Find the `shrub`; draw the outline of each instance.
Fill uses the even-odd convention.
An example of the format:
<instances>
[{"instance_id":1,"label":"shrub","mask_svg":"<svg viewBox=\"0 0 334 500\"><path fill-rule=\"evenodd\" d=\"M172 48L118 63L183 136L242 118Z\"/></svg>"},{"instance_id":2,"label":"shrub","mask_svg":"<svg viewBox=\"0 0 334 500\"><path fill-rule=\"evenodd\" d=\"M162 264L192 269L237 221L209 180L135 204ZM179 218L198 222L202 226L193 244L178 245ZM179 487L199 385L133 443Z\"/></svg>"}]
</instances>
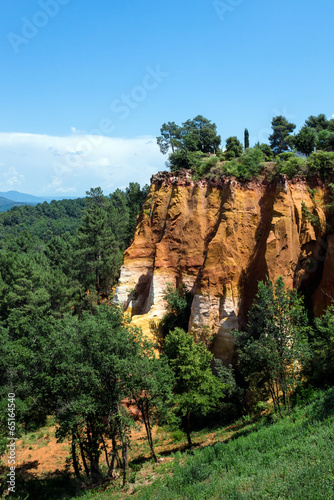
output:
<instances>
[{"instance_id":1,"label":"shrub","mask_svg":"<svg viewBox=\"0 0 334 500\"><path fill-rule=\"evenodd\" d=\"M311 212L310 211L306 206L306 205L303 201L302 203L302 212L306 220L308 220L314 227L319 228L321 227L321 223L318 215Z\"/></svg>"},{"instance_id":2,"label":"shrub","mask_svg":"<svg viewBox=\"0 0 334 500\"><path fill-rule=\"evenodd\" d=\"M268 144L262 143L263 144L258 143L256 145L255 143L255 148L257 148L261 150L264 156L264 161L268 162L273 160L273 153L270 146Z\"/></svg>"},{"instance_id":3,"label":"shrub","mask_svg":"<svg viewBox=\"0 0 334 500\"><path fill-rule=\"evenodd\" d=\"M203 153L199 151L190 151L187 149L180 149L170 155L168 165L172 171L180 170L182 168L189 169L193 168L195 170L200 167L201 163L202 163Z\"/></svg>"},{"instance_id":4,"label":"shrub","mask_svg":"<svg viewBox=\"0 0 334 500\"><path fill-rule=\"evenodd\" d=\"M197 178L201 178L205 176L206 174L210 172L210 170L216 166L219 161L220 160L216 157L211 157L207 160L199 162L201 163L196 163L193 168L194 169L196 174L197 174Z\"/></svg>"},{"instance_id":5,"label":"shrub","mask_svg":"<svg viewBox=\"0 0 334 500\"><path fill-rule=\"evenodd\" d=\"M334 152L319 151L312 154L309 158L307 164L310 176L319 175L326 178L334 174Z\"/></svg>"},{"instance_id":6,"label":"shrub","mask_svg":"<svg viewBox=\"0 0 334 500\"><path fill-rule=\"evenodd\" d=\"M229 176L234 176L238 179L243 180L249 180L255 176L259 175L263 167L264 156L260 148L250 148L245 151L238 160L234 159L230 161L225 163L223 166L224 173Z\"/></svg>"},{"instance_id":7,"label":"shrub","mask_svg":"<svg viewBox=\"0 0 334 500\"><path fill-rule=\"evenodd\" d=\"M280 173L287 175L290 179L299 175L306 175L307 171L307 161L306 159L294 156L290 156L286 161L282 162L280 162L279 169Z\"/></svg>"}]
</instances>

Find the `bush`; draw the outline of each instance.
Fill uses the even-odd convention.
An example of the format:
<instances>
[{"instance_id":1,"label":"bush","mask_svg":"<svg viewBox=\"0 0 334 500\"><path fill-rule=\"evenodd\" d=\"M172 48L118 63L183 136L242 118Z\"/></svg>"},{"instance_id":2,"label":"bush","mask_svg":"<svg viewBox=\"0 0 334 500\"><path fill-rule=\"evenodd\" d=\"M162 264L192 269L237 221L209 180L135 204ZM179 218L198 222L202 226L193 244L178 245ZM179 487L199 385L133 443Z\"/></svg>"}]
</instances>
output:
<instances>
[{"instance_id":1,"label":"bush","mask_svg":"<svg viewBox=\"0 0 334 500\"><path fill-rule=\"evenodd\" d=\"M278 169L280 173L287 175L290 179L294 177L302 175L306 175L307 171L307 161L306 159L294 156L290 156L286 161L280 163Z\"/></svg>"},{"instance_id":2,"label":"bush","mask_svg":"<svg viewBox=\"0 0 334 500\"><path fill-rule=\"evenodd\" d=\"M198 178L202 178L203 177L208 173L209 173L211 169L215 167L219 161L220 160L216 157L210 157L208 160L202 161L198 163L193 167Z\"/></svg>"},{"instance_id":3,"label":"bush","mask_svg":"<svg viewBox=\"0 0 334 500\"><path fill-rule=\"evenodd\" d=\"M190 316L192 300L193 300L193 294L188 290L184 284L181 284L178 288L174 288L172 284L168 283L164 295L167 305L166 312L162 319L160 324L162 332L164 338L170 331L177 327L187 330Z\"/></svg>"},{"instance_id":4,"label":"bush","mask_svg":"<svg viewBox=\"0 0 334 500\"><path fill-rule=\"evenodd\" d=\"M168 165L171 171L179 170L182 168L188 169L192 169L196 170L201 166L203 155L203 153L199 151L190 151L187 149L180 149L171 154L169 158Z\"/></svg>"},{"instance_id":5,"label":"bush","mask_svg":"<svg viewBox=\"0 0 334 500\"><path fill-rule=\"evenodd\" d=\"M309 158L307 164L310 176L320 175L325 178L327 178L334 174L334 152L319 151L312 154Z\"/></svg>"},{"instance_id":6,"label":"bush","mask_svg":"<svg viewBox=\"0 0 334 500\"><path fill-rule=\"evenodd\" d=\"M238 160L234 159L228 162L223 165L223 170L226 175L230 176L234 176L240 180L249 180L255 176L259 175L263 168L264 155L260 148L249 148L244 152Z\"/></svg>"},{"instance_id":7,"label":"bush","mask_svg":"<svg viewBox=\"0 0 334 500\"><path fill-rule=\"evenodd\" d=\"M329 384L334 385L334 359L333 355L334 347L334 305L327 308L323 316L315 319L315 328L312 333L311 342L311 356L305 370L307 376L310 382L318 386Z\"/></svg>"},{"instance_id":8,"label":"bush","mask_svg":"<svg viewBox=\"0 0 334 500\"><path fill-rule=\"evenodd\" d=\"M268 162L273 160L273 153L270 146L267 144L263 143L261 144L257 143L256 145L255 143L255 148L257 148L261 150L264 156L264 161Z\"/></svg>"}]
</instances>

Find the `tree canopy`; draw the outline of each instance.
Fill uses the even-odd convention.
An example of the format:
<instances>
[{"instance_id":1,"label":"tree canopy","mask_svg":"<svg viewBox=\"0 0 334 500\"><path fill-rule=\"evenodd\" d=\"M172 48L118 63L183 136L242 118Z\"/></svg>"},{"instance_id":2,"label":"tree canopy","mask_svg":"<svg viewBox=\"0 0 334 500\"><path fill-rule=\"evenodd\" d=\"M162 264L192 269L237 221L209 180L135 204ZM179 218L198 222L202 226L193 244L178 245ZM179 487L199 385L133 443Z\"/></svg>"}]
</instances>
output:
<instances>
[{"instance_id":1,"label":"tree canopy","mask_svg":"<svg viewBox=\"0 0 334 500\"><path fill-rule=\"evenodd\" d=\"M269 138L270 145L273 151L276 155L284 152L290 150L290 145L289 138L294 129L297 128L295 124L289 122L284 116L280 115L273 118L271 123L273 131Z\"/></svg>"}]
</instances>

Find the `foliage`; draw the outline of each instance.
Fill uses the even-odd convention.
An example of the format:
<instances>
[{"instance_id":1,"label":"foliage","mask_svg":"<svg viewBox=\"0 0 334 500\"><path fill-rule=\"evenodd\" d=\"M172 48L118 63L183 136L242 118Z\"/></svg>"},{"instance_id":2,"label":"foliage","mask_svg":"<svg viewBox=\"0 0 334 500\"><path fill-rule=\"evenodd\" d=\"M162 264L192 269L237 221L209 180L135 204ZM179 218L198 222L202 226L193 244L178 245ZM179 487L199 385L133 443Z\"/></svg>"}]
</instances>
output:
<instances>
[{"instance_id":1,"label":"foliage","mask_svg":"<svg viewBox=\"0 0 334 500\"><path fill-rule=\"evenodd\" d=\"M313 129L318 132L322 130L327 129L328 125L328 121L325 115L326 114L320 114L317 116L312 115L308 117L308 118L305 122L306 126Z\"/></svg>"},{"instance_id":2,"label":"foliage","mask_svg":"<svg viewBox=\"0 0 334 500\"><path fill-rule=\"evenodd\" d=\"M157 137L157 143L160 149L163 154L167 154L171 147L173 154L177 148L181 147L181 128L174 122L169 122L163 124L160 130L161 136Z\"/></svg>"},{"instance_id":3,"label":"foliage","mask_svg":"<svg viewBox=\"0 0 334 500\"><path fill-rule=\"evenodd\" d=\"M168 283L164 294L164 298L167 304L166 312L161 321L160 326L164 339L171 329L172 330L177 327L187 330L190 316L191 306L193 298L193 295L184 284L180 284L178 288L174 288L172 284Z\"/></svg>"},{"instance_id":4,"label":"foliage","mask_svg":"<svg viewBox=\"0 0 334 500\"><path fill-rule=\"evenodd\" d=\"M196 180L204 177L214 169L217 165L219 161L219 158L215 156L211 157L207 158L209 159L204 159L195 165L194 165L193 169L195 173L194 177Z\"/></svg>"},{"instance_id":5,"label":"foliage","mask_svg":"<svg viewBox=\"0 0 334 500\"><path fill-rule=\"evenodd\" d=\"M309 126L304 125L298 133L293 138L293 144L298 151L308 156L313 152L317 139L317 135L313 128L307 127Z\"/></svg>"},{"instance_id":6,"label":"foliage","mask_svg":"<svg viewBox=\"0 0 334 500\"><path fill-rule=\"evenodd\" d=\"M203 153L215 153L221 142L221 137L217 135L217 129L216 125L206 118L201 115L197 115L193 120L188 120L182 124L181 132L182 140L182 146L191 151L200 151Z\"/></svg>"},{"instance_id":7,"label":"foliage","mask_svg":"<svg viewBox=\"0 0 334 500\"><path fill-rule=\"evenodd\" d=\"M256 143L254 147L257 148L259 148L262 152L264 156L264 161L268 162L273 160L273 153L271 148L268 144L262 143L261 145L258 141L258 143Z\"/></svg>"},{"instance_id":8,"label":"foliage","mask_svg":"<svg viewBox=\"0 0 334 500\"><path fill-rule=\"evenodd\" d=\"M240 369L250 384L263 391L263 395L272 398L275 409L280 413L282 403L285 408L289 408L289 398L296 385L300 371L298 367L305 359L308 353L307 340L307 334L309 330L306 313L301 300L295 290L290 291L285 288L283 278L279 277L273 285L268 278L265 283L260 282L256 299L249 312L249 321L247 332L243 333L235 332Z\"/></svg>"},{"instance_id":9,"label":"foliage","mask_svg":"<svg viewBox=\"0 0 334 500\"><path fill-rule=\"evenodd\" d=\"M224 394L224 385L212 372L210 366L212 355L203 343L195 343L193 336L180 328L176 328L168 334L165 340L164 349L170 365L174 372L175 377L174 398L174 411L175 415L182 418L182 426L186 433L189 447L192 445L191 438L191 415L205 415L217 407Z\"/></svg>"},{"instance_id":10,"label":"foliage","mask_svg":"<svg viewBox=\"0 0 334 500\"><path fill-rule=\"evenodd\" d=\"M323 150L326 151L334 151L334 132L332 131L326 130L322 130L318 132L318 133L316 141L316 145L317 149Z\"/></svg>"},{"instance_id":11,"label":"foliage","mask_svg":"<svg viewBox=\"0 0 334 500\"><path fill-rule=\"evenodd\" d=\"M172 469L161 478L156 480L149 486L141 488L136 494L139 499L159 498L163 500L172 499L208 498L249 499L308 498L316 500L331 498L334 486L333 446L334 436L334 398L333 389L329 389L325 394L317 393L314 398L303 407L297 407L291 415L269 425L268 416L253 424L244 425L239 434L232 439L199 449L190 454L175 458Z\"/></svg>"},{"instance_id":12,"label":"foliage","mask_svg":"<svg viewBox=\"0 0 334 500\"><path fill-rule=\"evenodd\" d=\"M277 169L281 174L285 174L291 179L298 176L304 176L307 172L307 161L306 159L295 156L293 154L284 161L280 161L278 165Z\"/></svg>"},{"instance_id":13,"label":"foliage","mask_svg":"<svg viewBox=\"0 0 334 500\"><path fill-rule=\"evenodd\" d=\"M167 154L171 148L172 151L168 158L167 164L172 171L178 170L182 168L190 169L191 168L195 169L200 166L201 161L203 154L214 153L218 150L221 142L221 137L217 135L217 125L201 115L197 115L193 120L188 120L179 126L172 122L164 123L161 129L161 135L156 139L162 153Z\"/></svg>"},{"instance_id":14,"label":"foliage","mask_svg":"<svg viewBox=\"0 0 334 500\"><path fill-rule=\"evenodd\" d=\"M260 148L250 148L241 154L240 158L232 160L229 162L224 163L222 169L224 173L229 176L234 176L240 180L249 180L254 177L260 174L263 168L263 161L264 159L263 154Z\"/></svg>"},{"instance_id":15,"label":"foliage","mask_svg":"<svg viewBox=\"0 0 334 500\"><path fill-rule=\"evenodd\" d=\"M315 325L310 340L310 346L311 358L305 368L305 373L310 383L315 384L319 386L324 385L334 385L334 359L333 355L334 349L334 305L328 307L321 317L315 319Z\"/></svg>"},{"instance_id":16,"label":"foliage","mask_svg":"<svg viewBox=\"0 0 334 500\"><path fill-rule=\"evenodd\" d=\"M197 115L194 119L190 120L189 119L180 126L177 125L173 122L164 123L161 128L161 135L157 139L157 143L160 147L160 151L165 155L171 148L172 152L172 158L169 158L170 165L175 167L181 160L181 155L173 156L182 150L189 152L214 153L220 145L221 139L217 134L217 125L201 115ZM183 159L183 168L191 168L186 166L186 159Z\"/></svg>"},{"instance_id":17,"label":"foliage","mask_svg":"<svg viewBox=\"0 0 334 500\"><path fill-rule=\"evenodd\" d=\"M184 149L180 149L171 154L170 155L167 163L171 171L176 171L182 168L189 169L194 169L196 170L201 167L201 161L203 156L200 151L196 151L192 152L185 148Z\"/></svg>"},{"instance_id":18,"label":"foliage","mask_svg":"<svg viewBox=\"0 0 334 500\"><path fill-rule=\"evenodd\" d=\"M247 128L244 131L244 148L245 150L249 148L249 132Z\"/></svg>"},{"instance_id":19,"label":"foliage","mask_svg":"<svg viewBox=\"0 0 334 500\"><path fill-rule=\"evenodd\" d=\"M334 152L319 151L312 154L309 158L307 163L309 171L309 175L312 176L319 175L325 179L328 178L334 174Z\"/></svg>"},{"instance_id":20,"label":"foliage","mask_svg":"<svg viewBox=\"0 0 334 500\"><path fill-rule=\"evenodd\" d=\"M11 328L23 328L25 320L30 314L50 314L58 316L71 311L79 312L83 309L92 307L92 302L98 303L100 298L109 296L112 288L119 274L123 252L130 243L136 223L137 216L147 196L148 186L141 189L138 183L132 183L123 191L118 189L108 197L104 196L100 188L91 189L86 199L70 200L40 204L35 207L16 207L0 216L1 275L3 283L1 290L0 321L11 322Z\"/></svg>"},{"instance_id":21,"label":"foliage","mask_svg":"<svg viewBox=\"0 0 334 500\"><path fill-rule=\"evenodd\" d=\"M320 228L321 226L320 218L319 218L318 214L314 213L311 212L307 207L305 203L306 202L302 202L302 213L305 219L309 221L315 228Z\"/></svg>"},{"instance_id":22,"label":"foliage","mask_svg":"<svg viewBox=\"0 0 334 500\"><path fill-rule=\"evenodd\" d=\"M175 383L173 372L164 356L157 358L151 346L147 342L143 344L143 352L135 361L135 369L129 370L125 375L125 385L129 394L141 413L145 427L149 444L153 458L157 462L158 460L154 448L152 433L152 425L167 418L172 402L172 389Z\"/></svg>"},{"instance_id":23,"label":"foliage","mask_svg":"<svg viewBox=\"0 0 334 500\"><path fill-rule=\"evenodd\" d=\"M292 123L288 122L286 118L281 115L273 118L271 123L272 125L273 133L269 137L270 146L273 151L275 155L279 154L290 149L290 143L289 141L290 135L297 126Z\"/></svg>"},{"instance_id":24,"label":"foliage","mask_svg":"<svg viewBox=\"0 0 334 500\"><path fill-rule=\"evenodd\" d=\"M236 136L233 136L226 139L226 150L224 154L227 160L230 160L234 158L238 158L242 155L243 149L243 147L241 143L237 138Z\"/></svg>"}]
</instances>

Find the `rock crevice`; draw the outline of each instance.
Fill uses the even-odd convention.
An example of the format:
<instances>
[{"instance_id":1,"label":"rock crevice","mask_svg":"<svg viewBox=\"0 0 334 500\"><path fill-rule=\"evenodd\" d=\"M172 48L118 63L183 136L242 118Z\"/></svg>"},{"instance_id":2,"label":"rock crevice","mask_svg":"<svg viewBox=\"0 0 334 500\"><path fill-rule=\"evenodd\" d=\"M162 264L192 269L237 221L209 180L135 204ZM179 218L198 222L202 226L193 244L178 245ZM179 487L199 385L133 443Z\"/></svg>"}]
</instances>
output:
<instances>
[{"instance_id":1,"label":"rock crevice","mask_svg":"<svg viewBox=\"0 0 334 500\"><path fill-rule=\"evenodd\" d=\"M274 183L256 181L245 184L239 183L233 179L224 179L218 182L193 181L188 170L177 176L173 173L160 173L153 177L151 188L140 215L132 244L126 251L120 277L115 296L115 301L124 305L133 318L133 323L140 325L148 335L150 319L161 319L165 311L164 293L168 282L176 286L181 282L194 292L189 329L198 332L208 327L216 337L213 348L216 355L226 362L230 362L233 351L233 338L230 331L245 324L249 308L257 292L257 283L268 275L272 280L282 274L288 287L307 288L311 282L319 284L313 295L314 308L316 312L322 311L334 294L334 241L332 237L327 242L325 204L326 188L319 183L311 192L304 181L290 181L283 177ZM305 210L317 215L311 221L305 214ZM324 269L329 270L330 275L326 277Z\"/></svg>"}]
</instances>

